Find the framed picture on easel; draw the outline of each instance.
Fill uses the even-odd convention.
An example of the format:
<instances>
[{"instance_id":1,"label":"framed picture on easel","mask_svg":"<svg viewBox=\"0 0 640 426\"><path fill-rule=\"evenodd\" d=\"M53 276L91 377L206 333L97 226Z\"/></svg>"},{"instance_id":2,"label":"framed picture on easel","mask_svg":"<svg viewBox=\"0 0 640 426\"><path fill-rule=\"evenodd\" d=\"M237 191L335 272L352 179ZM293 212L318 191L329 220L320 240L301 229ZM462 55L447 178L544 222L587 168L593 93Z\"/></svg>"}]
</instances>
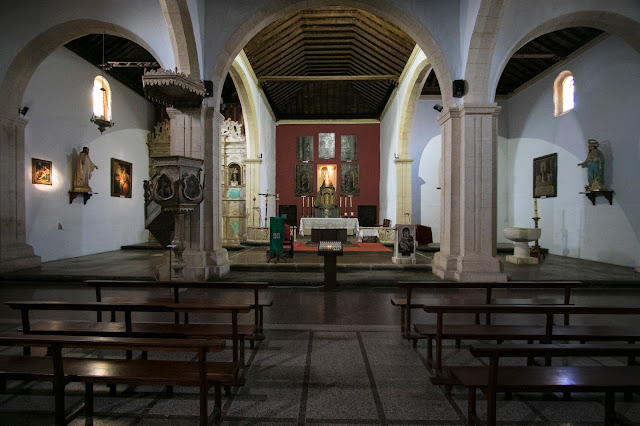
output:
<instances>
[{"instance_id":1,"label":"framed picture on easel","mask_svg":"<svg viewBox=\"0 0 640 426\"><path fill-rule=\"evenodd\" d=\"M557 153L555 153L533 159L533 197L538 198L557 197Z\"/></svg>"}]
</instances>

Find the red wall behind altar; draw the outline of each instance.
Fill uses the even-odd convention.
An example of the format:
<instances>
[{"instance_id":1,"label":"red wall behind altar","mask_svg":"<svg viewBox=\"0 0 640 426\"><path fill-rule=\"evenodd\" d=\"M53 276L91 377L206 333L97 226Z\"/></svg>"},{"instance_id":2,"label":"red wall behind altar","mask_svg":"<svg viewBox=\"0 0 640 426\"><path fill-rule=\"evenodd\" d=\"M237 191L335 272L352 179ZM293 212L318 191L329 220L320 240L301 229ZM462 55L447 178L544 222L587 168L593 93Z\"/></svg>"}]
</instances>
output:
<instances>
[{"instance_id":1,"label":"red wall behind altar","mask_svg":"<svg viewBox=\"0 0 640 426\"><path fill-rule=\"evenodd\" d=\"M314 166L321 164L337 164L336 187L336 197L342 196L340 185L340 154L341 150L340 143L342 135L357 135L357 160L350 164L359 164L359 177L360 195L352 197L353 207L347 207L349 218L352 210L355 218L358 213L358 205L375 205L379 216L380 148L380 127L379 123L357 124L284 124L276 126L276 192L279 196L279 204L297 204L298 219L297 224L302 216L302 197L295 197L295 173L297 136L314 136ZM330 159L318 159L318 133L335 133L335 148L336 158ZM313 189L318 187L317 174L314 173ZM344 218L344 203L340 213ZM314 200L317 199L317 189L314 193ZM339 208L339 199L335 200ZM310 209L306 209L308 217Z\"/></svg>"}]
</instances>

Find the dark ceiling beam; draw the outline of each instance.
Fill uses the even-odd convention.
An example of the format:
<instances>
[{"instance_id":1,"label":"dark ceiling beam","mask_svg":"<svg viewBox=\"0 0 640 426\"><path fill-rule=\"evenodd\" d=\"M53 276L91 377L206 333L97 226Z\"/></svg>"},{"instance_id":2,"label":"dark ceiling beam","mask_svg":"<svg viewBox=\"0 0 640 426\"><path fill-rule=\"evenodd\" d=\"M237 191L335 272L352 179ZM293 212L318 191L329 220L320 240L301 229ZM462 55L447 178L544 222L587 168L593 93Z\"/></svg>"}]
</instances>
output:
<instances>
[{"instance_id":1,"label":"dark ceiling beam","mask_svg":"<svg viewBox=\"0 0 640 426\"><path fill-rule=\"evenodd\" d=\"M397 82L399 78L399 75L387 74L389 75L345 75L341 76L337 75L313 76L259 76L258 79L259 83L278 82L307 82L330 81L368 81L389 80Z\"/></svg>"},{"instance_id":2,"label":"dark ceiling beam","mask_svg":"<svg viewBox=\"0 0 640 426\"><path fill-rule=\"evenodd\" d=\"M554 53L517 53L512 56L512 59L552 59L560 56Z\"/></svg>"}]
</instances>

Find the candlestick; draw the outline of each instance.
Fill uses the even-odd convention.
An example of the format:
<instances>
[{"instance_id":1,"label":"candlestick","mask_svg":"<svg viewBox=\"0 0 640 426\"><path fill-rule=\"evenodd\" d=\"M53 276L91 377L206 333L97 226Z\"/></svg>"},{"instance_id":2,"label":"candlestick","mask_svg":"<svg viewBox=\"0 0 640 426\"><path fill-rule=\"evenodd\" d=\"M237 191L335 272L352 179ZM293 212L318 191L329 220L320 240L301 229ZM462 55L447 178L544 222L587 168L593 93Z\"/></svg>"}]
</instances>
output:
<instances>
[{"instance_id":1,"label":"candlestick","mask_svg":"<svg viewBox=\"0 0 640 426\"><path fill-rule=\"evenodd\" d=\"M534 216L536 217L538 216L538 212L537 199L534 198Z\"/></svg>"}]
</instances>

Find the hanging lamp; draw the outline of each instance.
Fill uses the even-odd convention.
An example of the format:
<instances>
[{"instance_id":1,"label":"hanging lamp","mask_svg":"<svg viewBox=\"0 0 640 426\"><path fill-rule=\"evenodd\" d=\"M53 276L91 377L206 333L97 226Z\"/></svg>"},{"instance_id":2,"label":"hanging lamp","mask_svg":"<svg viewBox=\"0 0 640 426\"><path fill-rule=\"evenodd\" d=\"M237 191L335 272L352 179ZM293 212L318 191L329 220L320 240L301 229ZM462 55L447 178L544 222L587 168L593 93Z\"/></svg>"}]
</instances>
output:
<instances>
[{"instance_id":1,"label":"hanging lamp","mask_svg":"<svg viewBox=\"0 0 640 426\"><path fill-rule=\"evenodd\" d=\"M100 91L104 93L102 94L103 112L103 116L96 116L93 112L90 121L96 124L100 132L103 133L105 129L113 126L114 122L107 119L108 102L106 106L104 100L105 92L107 91L104 87L104 81L105 49L105 36L103 32L102 43L102 61L100 65L101 73L101 86Z\"/></svg>"}]
</instances>

